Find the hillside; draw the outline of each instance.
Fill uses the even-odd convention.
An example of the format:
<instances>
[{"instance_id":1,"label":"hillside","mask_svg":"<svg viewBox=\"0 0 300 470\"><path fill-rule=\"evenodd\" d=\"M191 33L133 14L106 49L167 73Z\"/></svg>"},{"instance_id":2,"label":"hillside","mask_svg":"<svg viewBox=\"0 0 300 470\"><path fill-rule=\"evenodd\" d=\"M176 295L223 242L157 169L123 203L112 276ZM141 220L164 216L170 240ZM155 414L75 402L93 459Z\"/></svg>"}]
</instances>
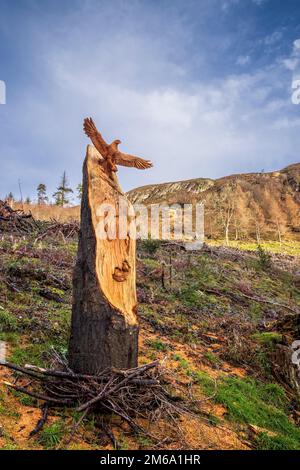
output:
<instances>
[{"instance_id":1,"label":"hillside","mask_svg":"<svg viewBox=\"0 0 300 470\"><path fill-rule=\"evenodd\" d=\"M148 205L158 203L178 204L204 202L205 206L205 233L208 238L218 238L224 236L224 228L228 221L226 219L230 213L229 228L230 237L236 239L256 238L275 239L281 241L281 237L298 238L300 231L300 162L279 171L267 173L259 173L237 174L213 180L201 178L171 183L143 186L127 192L132 203L143 203Z\"/></svg>"},{"instance_id":2,"label":"hillside","mask_svg":"<svg viewBox=\"0 0 300 470\"><path fill-rule=\"evenodd\" d=\"M228 238L230 242L253 239L258 245L265 241L274 240L281 244L285 241L300 241L300 163L286 167L280 171L265 173L257 173L237 174L216 179L200 178L188 180L143 186L129 191L127 194L132 203L142 203L148 206L152 204L186 204L204 202L205 208L205 235L207 239L218 240L224 240L226 227L228 224ZM66 207L59 207L55 205L46 205L22 204L14 202L13 209L23 209L27 212L31 212L34 217L39 220L46 220L55 219L61 222L80 219L80 206Z\"/></svg>"},{"instance_id":3,"label":"hillside","mask_svg":"<svg viewBox=\"0 0 300 470\"><path fill-rule=\"evenodd\" d=\"M299 399L284 375L290 368L282 368L275 353L284 350L299 334L292 320L299 317L300 288L299 277L299 261L297 257L244 252L229 248L204 248L192 255L176 247L146 240L138 245L137 285L138 289L140 329L140 365L158 359L164 361L164 377L170 390L184 406L186 411L183 415L166 417L158 413L149 424L142 416L138 422L147 426L149 435L133 432L126 422L112 415L108 433L104 433L95 416L88 416L74 429L74 424L79 418L79 413L62 408L51 408L46 424L36 435L29 437L40 416L40 401L7 388L4 382L18 380L18 384L25 386L25 381L16 373L0 367L0 449L110 449L114 447L128 449L299 449ZM3 236L0 242L0 345L11 362L22 365L28 363L48 367L54 350L61 355L66 355L70 326L71 302L72 295L71 279L77 245L76 238L67 240L49 237L36 244L30 237ZM161 271L167 268L163 279Z\"/></svg>"}]
</instances>

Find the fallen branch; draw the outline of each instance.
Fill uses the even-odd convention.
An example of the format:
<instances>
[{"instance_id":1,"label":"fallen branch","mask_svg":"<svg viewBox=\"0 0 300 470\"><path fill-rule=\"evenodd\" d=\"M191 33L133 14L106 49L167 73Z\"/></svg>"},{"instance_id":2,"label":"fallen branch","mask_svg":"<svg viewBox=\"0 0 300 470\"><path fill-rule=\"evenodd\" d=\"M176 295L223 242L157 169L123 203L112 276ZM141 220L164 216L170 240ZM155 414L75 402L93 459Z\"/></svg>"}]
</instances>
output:
<instances>
[{"instance_id":1,"label":"fallen branch","mask_svg":"<svg viewBox=\"0 0 300 470\"><path fill-rule=\"evenodd\" d=\"M34 398L36 398L42 400L51 404L67 405L71 405L71 401L66 399L57 399L53 397L47 396L40 393L31 391L26 388L18 386L9 382L5 381L2 383L7 386L17 391L28 395Z\"/></svg>"},{"instance_id":2,"label":"fallen branch","mask_svg":"<svg viewBox=\"0 0 300 470\"><path fill-rule=\"evenodd\" d=\"M242 297L255 302L272 305L278 307L283 308L295 314L299 313L299 312L284 304L280 304L280 303L254 296L250 296L246 294L239 292L237 296L235 294L231 292L221 291L215 289L201 288L202 291L206 293L218 296L222 296L230 298L234 300L237 300L238 296Z\"/></svg>"},{"instance_id":3,"label":"fallen branch","mask_svg":"<svg viewBox=\"0 0 300 470\"><path fill-rule=\"evenodd\" d=\"M40 432L46 422L48 415L49 405L48 403L44 403L41 407L41 411L42 411L41 417L38 421L34 429L30 432L29 437L33 437L35 435Z\"/></svg>"}]
</instances>

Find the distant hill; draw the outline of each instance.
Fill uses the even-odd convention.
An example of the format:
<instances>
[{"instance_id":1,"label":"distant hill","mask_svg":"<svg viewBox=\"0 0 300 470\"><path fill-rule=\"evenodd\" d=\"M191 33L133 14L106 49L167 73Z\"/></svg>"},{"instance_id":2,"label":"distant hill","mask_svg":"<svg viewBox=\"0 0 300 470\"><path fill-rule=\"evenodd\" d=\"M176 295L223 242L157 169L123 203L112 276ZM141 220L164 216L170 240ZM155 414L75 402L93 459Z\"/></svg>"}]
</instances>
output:
<instances>
[{"instance_id":1,"label":"distant hill","mask_svg":"<svg viewBox=\"0 0 300 470\"><path fill-rule=\"evenodd\" d=\"M240 240L251 238L260 241L260 239L281 241L287 238L291 240L300 240L300 163L288 166L282 170L266 173L255 173L235 174L217 179L199 178L188 180L143 186L130 191L126 194L133 203L156 204L179 204L204 202L205 208L205 236L214 239L225 237L228 229L228 238ZM44 220L55 219L62 222L74 219L78 220L80 216L80 206L62 207L51 205L20 204L15 202L12 208L17 209L23 208L26 213L30 211L36 219Z\"/></svg>"},{"instance_id":2,"label":"distant hill","mask_svg":"<svg viewBox=\"0 0 300 470\"><path fill-rule=\"evenodd\" d=\"M300 235L300 163L288 166L282 170L266 173L255 173L235 174L217 179L199 178L189 180L149 185L130 190L127 194L133 203L143 203L147 205L157 203L178 204L204 202L205 206L205 234L210 238L223 237L227 226L230 237L238 239L253 237L259 241L261 237L281 240L282 237L295 238L299 239Z\"/></svg>"}]
</instances>

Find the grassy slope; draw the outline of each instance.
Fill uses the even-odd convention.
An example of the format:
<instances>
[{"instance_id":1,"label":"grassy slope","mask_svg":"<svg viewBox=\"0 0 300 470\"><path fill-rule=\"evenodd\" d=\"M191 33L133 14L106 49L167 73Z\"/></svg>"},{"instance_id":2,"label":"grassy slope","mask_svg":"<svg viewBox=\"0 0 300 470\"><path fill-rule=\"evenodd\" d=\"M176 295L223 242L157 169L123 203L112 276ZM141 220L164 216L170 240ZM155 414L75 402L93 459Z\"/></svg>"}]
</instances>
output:
<instances>
[{"instance_id":1,"label":"grassy slope","mask_svg":"<svg viewBox=\"0 0 300 470\"><path fill-rule=\"evenodd\" d=\"M239 449L244 448L299 449L300 434L293 419L296 402L273 378L270 362L271 352L282 336L275 328L275 321L287 312L286 308L250 299L254 298L268 300L297 309L300 302L299 278L296 258L282 257L271 259L263 252L259 255L213 247L197 253L183 253L175 248L163 248L155 242L144 242L140 245L137 277L141 325L140 346L140 363L166 357L166 366L181 396L192 392L194 396L193 417L180 418L180 433L173 428L172 423L158 421L154 429L158 435L171 437L165 448ZM35 246L29 241L15 241L9 239L0 241L0 339L7 342L10 360L19 364L30 363L39 365L47 363L47 353L53 348L66 354L70 317L72 268L76 251L76 242L70 242L65 245L49 240ZM4 386L0 384L0 448L55 448L71 423L72 416L61 410L53 411L47 425L38 437L27 439L39 416L38 403L34 400L6 390ZM112 448L105 435L100 437L91 418L77 432L68 448ZM115 432L122 448L153 448L154 443L144 437L131 435L126 426L115 422ZM161 261L166 263L165 286L161 282ZM1 379L11 379L11 374L0 368Z\"/></svg>"}]
</instances>

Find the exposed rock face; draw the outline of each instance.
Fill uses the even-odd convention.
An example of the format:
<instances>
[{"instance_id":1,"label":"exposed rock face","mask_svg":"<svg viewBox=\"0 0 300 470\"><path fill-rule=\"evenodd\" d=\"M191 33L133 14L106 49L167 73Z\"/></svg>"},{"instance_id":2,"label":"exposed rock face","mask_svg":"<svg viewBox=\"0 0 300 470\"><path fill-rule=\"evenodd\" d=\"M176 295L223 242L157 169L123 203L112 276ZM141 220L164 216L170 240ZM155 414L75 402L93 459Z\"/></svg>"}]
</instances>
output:
<instances>
[{"instance_id":1,"label":"exposed rock face","mask_svg":"<svg viewBox=\"0 0 300 470\"><path fill-rule=\"evenodd\" d=\"M136 274L135 261L136 242L127 235L126 239L109 237L110 227L104 225L108 235L107 239L99 238L99 223L103 222L103 214L98 208L103 204L110 204L114 206L118 217L119 197L123 197L123 203L130 205L119 188L117 179L110 179L101 163L102 157L94 147L89 144L83 168L83 192L81 210L81 225L77 259L73 281L73 301L71 335L69 350L69 360L70 366L74 371L84 373L95 373L108 367L129 368L137 366L138 348L138 327L136 313L137 304L135 278Z\"/></svg>"},{"instance_id":2,"label":"exposed rock face","mask_svg":"<svg viewBox=\"0 0 300 470\"><path fill-rule=\"evenodd\" d=\"M181 199L185 193L187 196L187 202L194 196L199 197L201 193L205 191L209 188L214 185L214 180L201 178L177 182L173 182L154 185L150 185L137 188L128 192L129 199L134 203L142 203L146 204L159 203L182 202Z\"/></svg>"}]
</instances>

